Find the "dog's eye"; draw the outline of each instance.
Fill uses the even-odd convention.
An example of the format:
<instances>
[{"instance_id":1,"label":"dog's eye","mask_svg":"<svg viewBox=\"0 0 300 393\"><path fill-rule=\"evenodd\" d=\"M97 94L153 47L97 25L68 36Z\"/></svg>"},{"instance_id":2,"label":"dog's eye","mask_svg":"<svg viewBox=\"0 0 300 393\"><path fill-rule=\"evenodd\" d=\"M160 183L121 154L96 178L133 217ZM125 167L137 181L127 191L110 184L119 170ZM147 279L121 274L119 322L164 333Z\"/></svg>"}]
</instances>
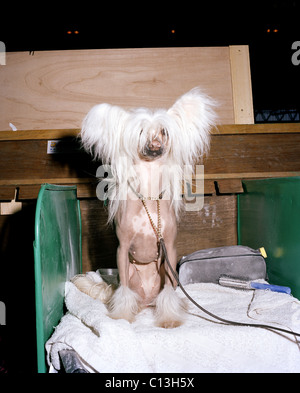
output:
<instances>
[{"instance_id":1,"label":"dog's eye","mask_svg":"<svg viewBox=\"0 0 300 393\"><path fill-rule=\"evenodd\" d=\"M162 135L164 136L166 133L165 129L162 129L161 132Z\"/></svg>"}]
</instances>

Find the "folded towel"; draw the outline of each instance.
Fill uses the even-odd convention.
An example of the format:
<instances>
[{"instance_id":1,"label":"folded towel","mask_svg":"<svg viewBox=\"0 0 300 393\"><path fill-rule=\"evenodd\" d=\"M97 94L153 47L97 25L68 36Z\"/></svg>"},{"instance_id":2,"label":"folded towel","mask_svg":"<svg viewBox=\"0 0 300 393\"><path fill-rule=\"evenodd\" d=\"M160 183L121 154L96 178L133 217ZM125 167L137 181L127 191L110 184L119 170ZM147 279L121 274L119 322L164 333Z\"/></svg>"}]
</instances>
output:
<instances>
[{"instance_id":1,"label":"folded towel","mask_svg":"<svg viewBox=\"0 0 300 393\"><path fill-rule=\"evenodd\" d=\"M293 335L287 338L264 329L246 327L228 326L214 320L202 312L191 303L186 321L182 326L174 329L164 329L155 326L153 310L150 306L138 315L135 322L131 324L124 320L113 320L107 316L106 307L99 301L93 299L79 291L72 283L68 282L65 287L65 300L68 312L63 318L46 344L48 362L58 371L60 367L58 352L62 349L74 349L91 372L182 372L300 372L300 350L293 340ZM216 284L202 284L186 284L185 289L196 301L211 312L221 317L241 322L276 324L295 330L300 330L300 302L291 296L267 291L256 291L253 299L253 291L245 291L222 287ZM178 287L179 296L185 297Z\"/></svg>"}]
</instances>

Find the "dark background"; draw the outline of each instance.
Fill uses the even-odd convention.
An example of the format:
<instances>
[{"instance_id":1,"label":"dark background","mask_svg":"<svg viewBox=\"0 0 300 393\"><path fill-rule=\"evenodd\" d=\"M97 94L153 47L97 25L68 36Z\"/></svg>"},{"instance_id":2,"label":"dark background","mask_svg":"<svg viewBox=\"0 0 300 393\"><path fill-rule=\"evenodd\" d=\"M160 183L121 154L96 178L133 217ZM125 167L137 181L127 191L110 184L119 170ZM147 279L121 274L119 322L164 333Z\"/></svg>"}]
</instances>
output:
<instances>
[{"instance_id":1,"label":"dark background","mask_svg":"<svg viewBox=\"0 0 300 393\"><path fill-rule=\"evenodd\" d=\"M58 3L52 2L2 2L0 14L0 40L5 43L7 51L31 51L50 50L157 47L249 45L250 54L254 107L256 112L263 110L283 110L300 112L299 88L300 84L300 66L293 65L291 59L294 52L291 45L296 41L300 41L300 1L293 0L243 1L195 1L181 0L172 2L161 0L160 2L152 1L114 1L62 1ZM25 297L21 307L23 313L7 314L7 320L19 327L20 335L12 346L6 339L8 326L0 326L0 374L7 372L7 358L11 357L11 365L18 361L19 342L22 338L22 326L28 323L26 317L29 313ZM25 288L12 287L23 296ZM9 300L0 296L0 300L5 300L9 310L14 309L9 304ZM20 272L26 270L20 257ZM27 364L24 371L34 365ZM26 252L22 248L15 252ZM13 277L7 284L13 284ZM24 354L26 360L27 347ZM1 277L6 277L3 271ZM31 240L25 244L32 244Z\"/></svg>"},{"instance_id":2,"label":"dark background","mask_svg":"<svg viewBox=\"0 0 300 393\"><path fill-rule=\"evenodd\" d=\"M292 0L243 1L237 2L221 1L194 1L182 0L174 2L160 0L160 2L152 1L135 2L91 1L72 2L68 1L39 3L39 2L14 3L8 7L1 17L0 38L6 45L7 51L22 51L111 48L139 47L223 46L244 44L249 45L252 77L254 106L255 110L266 109L299 109L300 66L293 65L291 59L294 52L291 45L296 41L300 41L300 1Z\"/></svg>"}]
</instances>

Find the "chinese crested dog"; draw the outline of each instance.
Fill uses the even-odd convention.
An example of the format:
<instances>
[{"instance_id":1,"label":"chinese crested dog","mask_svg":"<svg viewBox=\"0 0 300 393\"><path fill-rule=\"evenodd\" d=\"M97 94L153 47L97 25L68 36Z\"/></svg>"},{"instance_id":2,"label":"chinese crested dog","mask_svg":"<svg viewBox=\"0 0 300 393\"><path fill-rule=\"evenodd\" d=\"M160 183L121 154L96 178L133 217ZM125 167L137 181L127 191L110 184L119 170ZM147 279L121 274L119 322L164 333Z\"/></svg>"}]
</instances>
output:
<instances>
[{"instance_id":1,"label":"chinese crested dog","mask_svg":"<svg viewBox=\"0 0 300 393\"><path fill-rule=\"evenodd\" d=\"M119 242L117 253L117 263L120 281L119 287L114 290L103 282L96 284L89 276L75 278L74 283L79 289L95 298L98 298L107 304L110 317L117 319L123 318L132 322L139 311L148 306L155 306L155 316L157 326L168 328L177 327L183 323L186 310L186 303L174 290L177 284L165 260L160 241L163 238L169 262L175 272L177 263L176 244L177 224L183 207L182 190L185 168L191 169L198 160L208 151L210 139L210 130L215 121L214 102L196 87L178 99L169 110L160 109L155 111L142 108L128 111L116 106L101 104L92 108L84 120L80 136L85 150L101 161L109 175L105 180L108 185L106 196L109 200L108 221L115 222L116 232Z\"/></svg>"}]
</instances>

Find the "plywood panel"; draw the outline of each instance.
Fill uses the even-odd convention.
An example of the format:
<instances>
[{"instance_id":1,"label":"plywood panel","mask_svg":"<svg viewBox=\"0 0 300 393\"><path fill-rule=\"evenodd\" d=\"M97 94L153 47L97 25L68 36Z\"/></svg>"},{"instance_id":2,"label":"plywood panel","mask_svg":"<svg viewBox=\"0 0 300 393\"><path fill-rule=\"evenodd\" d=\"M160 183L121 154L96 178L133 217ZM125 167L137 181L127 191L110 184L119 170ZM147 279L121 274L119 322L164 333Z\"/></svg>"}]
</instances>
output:
<instances>
[{"instance_id":1,"label":"plywood panel","mask_svg":"<svg viewBox=\"0 0 300 393\"><path fill-rule=\"evenodd\" d=\"M80 128L83 117L93 105L104 102L123 106L127 108L141 106L156 108L160 107L167 108L171 106L176 98L196 86L201 86L205 91L219 102L218 112L220 123L225 124L234 123L229 47L216 47L212 48L160 48L104 50L89 50L36 52L31 57L27 52L7 53L7 66L0 68L0 130L9 130L9 122L19 130L30 130Z\"/></svg>"}]
</instances>

